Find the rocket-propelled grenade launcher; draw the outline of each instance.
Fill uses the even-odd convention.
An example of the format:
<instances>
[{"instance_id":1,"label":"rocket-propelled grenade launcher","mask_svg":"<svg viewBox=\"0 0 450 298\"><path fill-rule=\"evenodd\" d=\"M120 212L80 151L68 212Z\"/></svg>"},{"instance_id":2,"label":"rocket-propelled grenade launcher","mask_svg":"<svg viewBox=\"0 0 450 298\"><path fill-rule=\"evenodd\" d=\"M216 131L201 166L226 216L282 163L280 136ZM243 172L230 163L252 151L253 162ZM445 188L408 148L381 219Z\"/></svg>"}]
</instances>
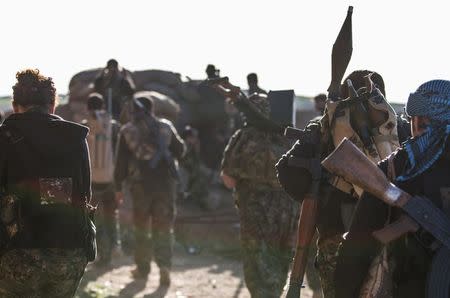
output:
<instances>
[{"instance_id":1,"label":"rocket-propelled grenade launcher","mask_svg":"<svg viewBox=\"0 0 450 298\"><path fill-rule=\"evenodd\" d=\"M303 282L306 266L309 248L312 243L312 239L315 233L318 210L318 201L319 189L321 181L320 160L322 152L321 148L317 148L315 156L305 167L311 174L312 178L312 184L309 193L303 198L300 213L296 249L289 282L289 288L286 298L299 298ZM351 58L352 52L352 17L353 7L349 6L346 17L335 42L333 46L332 55L332 76L330 85L328 89L328 98L334 101L339 99L339 91L342 79L344 75ZM287 135L295 135L295 132L288 128L285 133ZM296 134L304 134L305 132L301 130L297 130Z\"/></svg>"}]
</instances>

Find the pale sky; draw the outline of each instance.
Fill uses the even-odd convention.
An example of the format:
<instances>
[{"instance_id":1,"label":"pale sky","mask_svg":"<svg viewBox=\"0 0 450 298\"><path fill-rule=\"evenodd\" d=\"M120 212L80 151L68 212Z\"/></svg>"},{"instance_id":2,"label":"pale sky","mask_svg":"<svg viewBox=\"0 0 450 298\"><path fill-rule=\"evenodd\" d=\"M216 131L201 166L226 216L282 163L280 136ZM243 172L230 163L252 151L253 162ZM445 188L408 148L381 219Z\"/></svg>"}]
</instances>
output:
<instances>
[{"instance_id":1,"label":"pale sky","mask_svg":"<svg viewBox=\"0 0 450 298\"><path fill-rule=\"evenodd\" d=\"M131 70L148 69L162 69L174 71L193 78L203 78L206 64L213 63L235 83L245 86L248 72L257 72L264 89L295 89L297 94L309 96L326 91L330 81L331 49L346 14L348 5L353 5L353 56L347 72L357 69L377 70L385 78L388 100L405 101L410 92L429 79L450 79L450 26L449 1L382 1L316 1L286 0L271 1L259 0L159 0L121 0L48 0L12 1L2 0L0 4L0 24L3 45L0 54L0 95L10 95L16 71L28 67L37 67L46 75L53 77L59 93L65 93L71 76L84 69L103 66L109 58L116 58L121 65Z\"/></svg>"}]
</instances>

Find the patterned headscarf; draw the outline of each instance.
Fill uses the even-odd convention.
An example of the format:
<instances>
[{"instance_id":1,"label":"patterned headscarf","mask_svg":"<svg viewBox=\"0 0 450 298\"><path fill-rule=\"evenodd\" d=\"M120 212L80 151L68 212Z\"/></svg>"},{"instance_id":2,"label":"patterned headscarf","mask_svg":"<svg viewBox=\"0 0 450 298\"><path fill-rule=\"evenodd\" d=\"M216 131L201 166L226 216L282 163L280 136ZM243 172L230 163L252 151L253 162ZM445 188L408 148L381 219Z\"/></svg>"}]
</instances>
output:
<instances>
[{"instance_id":1,"label":"patterned headscarf","mask_svg":"<svg viewBox=\"0 0 450 298\"><path fill-rule=\"evenodd\" d=\"M432 80L421 85L416 92L410 94L406 107L406 111L409 116L422 116L430 119L430 124L425 132L419 137L410 139L402 145L408 154L408 162L406 170L403 175L398 177L396 181L404 181L409 180L421 174L433 165L440 157L444 151L447 140L450 134L450 81L442 80Z\"/></svg>"}]
</instances>

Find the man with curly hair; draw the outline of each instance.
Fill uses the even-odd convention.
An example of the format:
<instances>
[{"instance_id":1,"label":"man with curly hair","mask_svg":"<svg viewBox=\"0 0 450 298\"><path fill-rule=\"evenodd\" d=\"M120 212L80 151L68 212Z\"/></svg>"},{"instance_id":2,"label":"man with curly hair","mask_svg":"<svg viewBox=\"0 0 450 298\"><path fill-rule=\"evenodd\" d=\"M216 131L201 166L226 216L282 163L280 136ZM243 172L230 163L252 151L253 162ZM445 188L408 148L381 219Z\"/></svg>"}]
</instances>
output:
<instances>
[{"instance_id":1,"label":"man with curly hair","mask_svg":"<svg viewBox=\"0 0 450 298\"><path fill-rule=\"evenodd\" d=\"M70 297L74 295L85 269L87 262L95 258L93 225L89 217L91 189L89 156L86 140L88 129L83 126L66 121L54 115L56 92L52 79L41 75L38 70L29 69L16 74L17 81L13 88L13 106L14 114L8 117L0 128L0 187L1 191L0 210L0 297Z\"/></svg>"}]
</instances>

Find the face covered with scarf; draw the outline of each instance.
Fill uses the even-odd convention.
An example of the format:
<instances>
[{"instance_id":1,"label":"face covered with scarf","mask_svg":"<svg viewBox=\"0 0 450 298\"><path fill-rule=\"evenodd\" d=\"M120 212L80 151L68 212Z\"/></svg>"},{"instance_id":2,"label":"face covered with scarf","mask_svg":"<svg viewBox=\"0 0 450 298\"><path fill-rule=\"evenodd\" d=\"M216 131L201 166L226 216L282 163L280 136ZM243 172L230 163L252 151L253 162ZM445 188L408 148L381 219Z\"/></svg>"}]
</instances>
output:
<instances>
[{"instance_id":1,"label":"face covered with scarf","mask_svg":"<svg viewBox=\"0 0 450 298\"><path fill-rule=\"evenodd\" d=\"M433 165L442 155L446 149L447 140L450 134L450 81L442 80L432 80L421 85L416 92L410 94L406 107L407 114L411 117L424 120L422 122L428 124L423 129L423 133L410 139L402 145L407 152L409 161L405 172L396 179L399 181L404 181L409 180L421 174Z\"/></svg>"}]
</instances>

